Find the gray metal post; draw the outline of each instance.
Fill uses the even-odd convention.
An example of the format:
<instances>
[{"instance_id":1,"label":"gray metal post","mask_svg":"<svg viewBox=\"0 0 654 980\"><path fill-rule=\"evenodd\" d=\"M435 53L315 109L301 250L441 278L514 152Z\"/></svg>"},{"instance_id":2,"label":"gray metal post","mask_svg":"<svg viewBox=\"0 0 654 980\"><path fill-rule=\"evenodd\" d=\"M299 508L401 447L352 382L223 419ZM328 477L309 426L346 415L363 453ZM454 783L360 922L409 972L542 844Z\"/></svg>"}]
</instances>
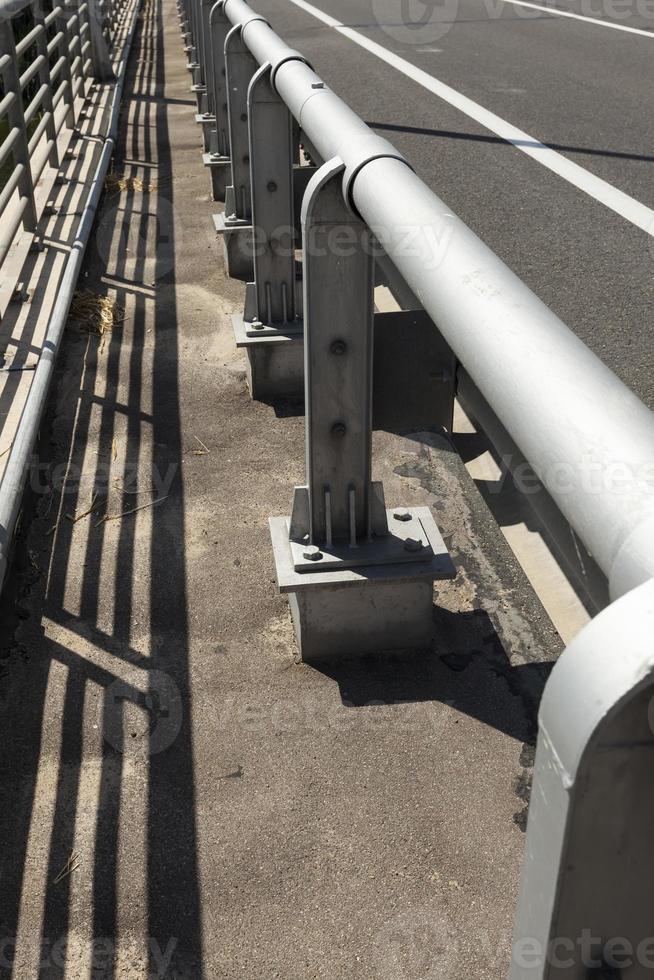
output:
<instances>
[{"instance_id":1,"label":"gray metal post","mask_svg":"<svg viewBox=\"0 0 654 980\"><path fill-rule=\"evenodd\" d=\"M199 6L200 0L189 0L190 25L191 40L188 51L189 59L187 67L191 74L192 78L192 82L191 91L196 92L196 87L200 82L200 73L201 69L200 65L201 47L199 17Z\"/></svg>"},{"instance_id":2,"label":"gray metal post","mask_svg":"<svg viewBox=\"0 0 654 980\"><path fill-rule=\"evenodd\" d=\"M386 511L382 485L371 481L372 392L374 256L370 231L346 205L342 193L344 163L338 157L325 164L310 181L303 203L305 356L305 396L307 447L307 486L295 488L292 517L270 519L279 589L288 594L301 656L308 661L360 652L430 645L432 635L433 579L453 577L453 565L428 507Z\"/></svg>"},{"instance_id":3,"label":"gray metal post","mask_svg":"<svg viewBox=\"0 0 654 980\"><path fill-rule=\"evenodd\" d=\"M75 112L74 80L71 68L71 62L67 54L62 64L62 74L67 84L67 88L63 97L67 107L65 122L66 128L73 129L76 121ZM69 21L70 17L67 0L63 0L61 7L61 12L55 19L56 30L62 34L62 41L61 48L63 54L71 51L72 34Z\"/></svg>"},{"instance_id":4,"label":"gray metal post","mask_svg":"<svg viewBox=\"0 0 654 980\"><path fill-rule=\"evenodd\" d=\"M87 8L91 49L91 54L94 79L101 81L109 81L114 78L114 74L109 50L106 37L104 8L100 0L88 0Z\"/></svg>"},{"instance_id":5,"label":"gray metal post","mask_svg":"<svg viewBox=\"0 0 654 980\"><path fill-rule=\"evenodd\" d=\"M225 55L225 42L231 26L224 14L224 1L220 0L211 7L209 18L210 60L207 70L207 85L212 89L213 121L209 129L208 151L203 155L203 164L210 169L213 201L224 201L227 183L231 173Z\"/></svg>"},{"instance_id":6,"label":"gray metal post","mask_svg":"<svg viewBox=\"0 0 654 980\"><path fill-rule=\"evenodd\" d=\"M216 0L200 0L200 15L202 31L200 40L201 52L200 56L202 85L195 88L198 96L198 112L196 116L196 122L201 125L203 137L203 153L209 152L210 146L210 132L215 127L214 100L211 66L211 42L210 19L211 10Z\"/></svg>"},{"instance_id":7,"label":"gray metal post","mask_svg":"<svg viewBox=\"0 0 654 980\"><path fill-rule=\"evenodd\" d=\"M230 156L228 106L227 95L225 51L225 45L231 26L224 14L224 4L222 0L211 7L209 25L211 44L211 72L213 92L213 109L215 116L215 143L210 146L212 154L217 153L226 158Z\"/></svg>"},{"instance_id":8,"label":"gray metal post","mask_svg":"<svg viewBox=\"0 0 654 980\"><path fill-rule=\"evenodd\" d=\"M48 51L48 44L45 23L45 17L42 9L38 3L32 7L32 13L35 25L40 26L42 29L36 40L36 49L41 60L38 76L40 84L44 87L44 94L42 106L47 119L46 130L47 138L51 145L48 157L48 162L51 167L58 168L59 164L59 156L57 146L57 133L55 124L52 85L50 75Z\"/></svg>"},{"instance_id":9,"label":"gray metal post","mask_svg":"<svg viewBox=\"0 0 654 980\"><path fill-rule=\"evenodd\" d=\"M206 69L204 35L204 19L203 12L204 0L193 0L194 20L194 30L195 62L193 66L193 83L190 90L196 95L197 113L202 114L207 110L206 101L207 90L206 81Z\"/></svg>"},{"instance_id":10,"label":"gray metal post","mask_svg":"<svg viewBox=\"0 0 654 980\"><path fill-rule=\"evenodd\" d=\"M216 230L224 235L225 258L228 274L233 277L251 280L253 269L252 246L250 166L247 95L250 82L259 65L243 42L240 27L235 27L228 33L225 44L225 58L229 129L231 153L231 168L232 184L225 189L225 215L215 215Z\"/></svg>"},{"instance_id":11,"label":"gray metal post","mask_svg":"<svg viewBox=\"0 0 654 980\"><path fill-rule=\"evenodd\" d=\"M192 0L183 0L180 17L182 32L185 44L184 49L187 54L188 59L187 64L187 69L192 72L195 61L195 42L193 28L193 21Z\"/></svg>"},{"instance_id":12,"label":"gray metal post","mask_svg":"<svg viewBox=\"0 0 654 980\"><path fill-rule=\"evenodd\" d=\"M270 65L264 65L255 75L250 85L248 95L250 173L254 237L254 308L252 312L259 322L270 329L287 326L295 322L295 271L293 213L293 158L291 117L287 108L272 87Z\"/></svg>"},{"instance_id":13,"label":"gray metal post","mask_svg":"<svg viewBox=\"0 0 654 980\"><path fill-rule=\"evenodd\" d=\"M356 547L361 539L368 540L372 534L371 479L372 381L374 264L371 234L365 225L345 205L341 189L343 166L339 159L320 170L321 180L307 196L304 230L305 239L304 298L307 320L305 360L307 455L307 475L309 494L309 529L311 544L331 546L332 541L345 541ZM385 514L381 510L382 532Z\"/></svg>"},{"instance_id":14,"label":"gray metal post","mask_svg":"<svg viewBox=\"0 0 654 980\"><path fill-rule=\"evenodd\" d=\"M654 903L654 850L651 839L654 822L654 781L651 774L654 749L654 579L616 600L590 622L560 657L547 684L540 709L538 746L527 831L521 890L513 946L510 980L585 980L590 977L624 976L634 980L650 980L654 971L654 931L651 920Z\"/></svg>"},{"instance_id":15,"label":"gray metal post","mask_svg":"<svg viewBox=\"0 0 654 980\"><path fill-rule=\"evenodd\" d=\"M293 136L292 117L272 85L271 66L266 63L253 77L248 92L249 145L252 210L254 282L247 282L244 315L232 317L237 346L246 350L248 383L253 399L301 396L304 391L301 318L297 315L295 246L293 168Z\"/></svg>"},{"instance_id":16,"label":"gray metal post","mask_svg":"<svg viewBox=\"0 0 654 980\"><path fill-rule=\"evenodd\" d=\"M249 85L258 68L258 64L242 40L241 29L237 27L231 30L227 36L225 46L226 81L228 100L228 124L230 140L232 167L232 186L227 188L226 205L229 220L235 219L250 222L251 216L250 160L249 151L248 108L247 98Z\"/></svg>"}]
</instances>

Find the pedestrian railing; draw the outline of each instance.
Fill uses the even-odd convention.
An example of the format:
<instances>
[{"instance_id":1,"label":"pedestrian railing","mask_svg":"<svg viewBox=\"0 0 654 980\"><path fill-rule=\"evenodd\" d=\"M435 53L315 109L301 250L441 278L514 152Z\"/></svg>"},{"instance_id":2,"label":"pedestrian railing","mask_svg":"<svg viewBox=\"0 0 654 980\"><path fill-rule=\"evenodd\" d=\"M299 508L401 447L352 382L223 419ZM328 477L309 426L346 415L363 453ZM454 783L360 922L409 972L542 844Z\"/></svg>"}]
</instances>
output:
<instances>
[{"instance_id":1,"label":"pedestrian railing","mask_svg":"<svg viewBox=\"0 0 654 980\"><path fill-rule=\"evenodd\" d=\"M94 5L94 1L65 0L46 11L41 0L25 2L3 0L0 4L0 74L1 82L0 119L0 267L20 231L32 237L49 202L35 192L47 166L56 170L75 124L81 102L94 78L107 78L112 70L109 52L116 26L116 3Z\"/></svg>"},{"instance_id":2,"label":"pedestrian railing","mask_svg":"<svg viewBox=\"0 0 654 980\"><path fill-rule=\"evenodd\" d=\"M11 405L18 422L2 426L3 444L0 489L0 589L4 581L27 474L60 343L115 142L125 70L140 0L52 0L45 8L40 0L0 0L0 318L4 319L11 303L29 300L24 278L30 252L52 248L68 253L54 296L46 290L30 311L34 323L38 318L43 342L30 345L35 361L29 365L30 384L21 389L21 405ZM81 196L70 234L59 232L56 241L44 240L45 232L57 209L53 204L58 184L64 184L69 162L73 167L85 144L90 147L83 160L89 171L81 170L74 179L75 189ZM4 338L4 344L19 342L20 338ZM82 134L82 126L92 129L93 135ZM96 100L90 89L99 83ZM11 364L5 371L24 369Z\"/></svg>"},{"instance_id":3,"label":"pedestrian railing","mask_svg":"<svg viewBox=\"0 0 654 980\"><path fill-rule=\"evenodd\" d=\"M308 484L295 489L291 517L270 519L279 586L289 597L300 653L307 659L429 642L433 580L455 574L445 546L428 509L385 510L382 485L370 481L371 429L388 408L373 382L379 369L390 372L401 384L404 360L412 365L410 381L428 401L432 421L448 429L456 379L473 388L520 452L605 577L611 604L590 623L559 659L543 697L522 887L512 957L512 978L598 976L646 976L654 942L648 914L652 899L652 854L648 830L654 817L654 793L649 761L654 750L650 704L654 682L654 417L635 395L425 186L394 146L371 131L244 0L180 0L178 4L214 199L225 201L225 213L215 217L230 274L247 279L245 311L234 318L235 340L247 353L248 382L254 398L305 392ZM414 302L391 322L374 313L373 290L379 268ZM420 377L419 342L427 345L430 383Z\"/></svg>"}]
</instances>

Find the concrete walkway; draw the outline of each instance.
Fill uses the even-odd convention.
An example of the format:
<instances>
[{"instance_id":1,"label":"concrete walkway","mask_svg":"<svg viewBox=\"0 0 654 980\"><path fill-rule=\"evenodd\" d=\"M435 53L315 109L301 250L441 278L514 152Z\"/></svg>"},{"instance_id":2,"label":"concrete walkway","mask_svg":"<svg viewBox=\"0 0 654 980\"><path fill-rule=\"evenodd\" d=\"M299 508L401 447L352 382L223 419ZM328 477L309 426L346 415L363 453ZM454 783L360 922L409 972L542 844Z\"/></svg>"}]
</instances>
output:
<instances>
[{"instance_id":1,"label":"concrete walkway","mask_svg":"<svg viewBox=\"0 0 654 980\"><path fill-rule=\"evenodd\" d=\"M506 975L523 840L538 699L559 641L484 507L457 454L437 435L375 433L375 476L384 480L388 505L432 505L460 573L434 595L438 639L432 652L346 662L323 672L297 663L287 601L277 595L266 519L289 511L293 484L303 482L303 420L300 405L252 403L227 315L242 306L242 285L226 279L210 218L212 211L174 3L146 0L134 47L116 172L134 180L106 197L83 287L114 298L126 315L107 340L70 329L41 443L43 464L32 478L32 522L25 522L3 607L0 689L1 976L57 978L300 980L315 978L371 980L499 980Z\"/></svg>"}]
</instances>

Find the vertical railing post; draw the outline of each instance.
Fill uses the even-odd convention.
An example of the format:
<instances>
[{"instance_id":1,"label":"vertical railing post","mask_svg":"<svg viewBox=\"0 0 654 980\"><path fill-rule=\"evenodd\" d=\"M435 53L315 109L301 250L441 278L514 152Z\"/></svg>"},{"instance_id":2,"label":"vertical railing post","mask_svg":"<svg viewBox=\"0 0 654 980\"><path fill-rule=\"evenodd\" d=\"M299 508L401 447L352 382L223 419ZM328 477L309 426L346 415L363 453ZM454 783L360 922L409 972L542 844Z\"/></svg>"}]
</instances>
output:
<instances>
[{"instance_id":1,"label":"vertical railing post","mask_svg":"<svg viewBox=\"0 0 654 980\"><path fill-rule=\"evenodd\" d=\"M20 194L26 201L22 219L24 229L29 232L35 232L37 225L37 215L30 161L18 62L11 18L0 18L0 50L9 56L9 61L2 74L5 94L11 93L15 95L7 114L10 128L18 130L18 136L13 149L13 154L16 166L22 168L18 186Z\"/></svg>"},{"instance_id":2,"label":"vertical railing post","mask_svg":"<svg viewBox=\"0 0 654 980\"><path fill-rule=\"evenodd\" d=\"M204 59L203 0L192 0L194 16L194 33L195 61L193 67L193 83L190 90L196 95L197 112L201 114L206 110L206 90L205 77L206 65Z\"/></svg>"},{"instance_id":3,"label":"vertical railing post","mask_svg":"<svg viewBox=\"0 0 654 980\"><path fill-rule=\"evenodd\" d=\"M247 94L250 82L258 68L258 64L242 40L241 27L237 25L229 31L225 43L225 59L228 112L228 123L231 153L231 184L226 189L224 214L214 216L216 231L223 234L227 272L232 277L251 280L253 272L252 249L252 224Z\"/></svg>"},{"instance_id":4,"label":"vertical railing post","mask_svg":"<svg viewBox=\"0 0 654 980\"><path fill-rule=\"evenodd\" d=\"M203 157L203 163L210 171L212 187L212 198L216 201L224 201L230 166L230 156L225 56L225 42L231 26L224 13L224 0L213 2L209 16L209 30L210 46L207 73L207 85L211 87L213 112L213 121L209 129L209 145Z\"/></svg>"},{"instance_id":5,"label":"vertical railing post","mask_svg":"<svg viewBox=\"0 0 654 980\"><path fill-rule=\"evenodd\" d=\"M296 320L294 234L293 223L293 154L291 114L271 84L271 66L266 64L255 74L249 87L248 98L250 171L254 254L254 280L249 318L269 330L286 328Z\"/></svg>"},{"instance_id":6,"label":"vertical railing post","mask_svg":"<svg viewBox=\"0 0 654 980\"><path fill-rule=\"evenodd\" d=\"M210 148L213 153L217 153L226 158L230 157L228 107L226 77L225 45L227 36L231 28L230 23L224 13L224 5L222 1L213 5L210 14L211 57L211 70L213 93L213 109L215 116L215 139Z\"/></svg>"},{"instance_id":7,"label":"vertical railing post","mask_svg":"<svg viewBox=\"0 0 654 980\"><path fill-rule=\"evenodd\" d=\"M43 109L48 118L45 132L50 145L48 160L51 167L58 168L59 160L57 145L57 135L54 116L53 96L47 47L47 40L45 24L45 17L40 3L35 3L32 8L32 13L35 26L39 26L41 30L36 40L36 46L37 54L42 60L38 73L40 84L46 88L42 104Z\"/></svg>"},{"instance_id":8,"label":"vertical railing post","mask_svg":"<svg viewBox=\"0 0 654 980\"><path fill-rule=\"evenodd\" d=\"M311 545L331 545L334 540L346 541L353 547L370 537L373 513L371 498L372 388L374 261L370 230L344 205L341 186L343 167L338 160L322 171L322 184L310 197L307 208L305 249L304 292L308 320L305 344L305 405L307 440L307 473L309 508L308 531ZM378 518L385 523L383 508Z\"/></svg>"},{"instance_id":9,"label":"vertical railing post","mask_svg":"<svg viewBox=\"0 0 654 980\"><path fill-rule=\"evenodd\" d=\"M195 60L195 38L193 24L193 11L192 0L182 0L182 30L185 44L184 49L187 55L187 69L192 73Z\"/></svg>"},{"instance_id":10,"label":"vertical railing post","mask_svg":"<svg viewBox=\"0 0 654 980\"><path fill-rule=\"evenodd\" d=\"M216 0L200 0L200 12L202 24L202 35L201 40L202 52L201 57L202 73L204 89L198 102L198 111L195 122L202 126L203 144L203 153L209 152L210 146L211 132L215 127L213 80L211 68L211 41L210 18L211 9Z\"/></svg>"},{"instance_id":11,"label":"vertical railing post","mask_svg":"<svg viewBox=\"0 0 654 980\"><path fill-rule=\"evenodd\" d=\"M192 86L198 83L199 62L198 57L199 37L197 12L199 0L188 0L190 35L190 43L188 49L188 54L189 60L186 68L191 72L192 80Z\"/></svg>"},{"instance_id":12,"label":"vertical railing post","mask_svg":"<svg viewBox=\"0 0 654 980\"><path fill-rule=\"evenodd\" d=\"M71 66L71 58L68 54L71 50L71 40L70 19L67 9L69 0L61 0L61 12L55 17L55 28L62 36L61 53L65 55L62 70L63 77L67 84L66 92L63 97L67 107L65 119L65 124L68 129L74 129L76 120L75 115L74 82Z\"/></svg>"},{"instance_id":13,"label":"vertical railing post","mask_svg":"<svg viewBox=\"0 0 654 980\"><path fill-rule=\"evenodd\" d=\"M107 37L105 10L102 0L88 0L88 15L91 49L91 55L93 70L93 77L98 81L111 81L114 77Z\"/></svg>"},{"instance_id":14,"label":"vertical railing post","mask_svg":"<svg viewBox=\"0 0 654 980\"><path fill-rule=\"evenodd\" d=\"M244 315L232 317L237 345L244 348L248 359L247 374L252 398L301 396L303 390L302 327L296 295L296 278L293 185L293 130L290 112L273 87L271 64L265 64L254 74L248 90L248 115L254 282L247 282Z\"/></svg>"},{"instance_id":15,"label":"vertical railing post","mask_svg":"<svg viewBox=\"0 0 654 980\"><path fill-rule=\"evenodd\" d=\"M292 517L270 519L278 581L281 591L288 593L300 654L304 660L319 660L356 653L430 645L432 637L434 579L453 577L454 567L428 507L386 511L382 484L371 481L374 252L372 234L345 202L343 191L344 164L337 157L324 165L310 181L303 201L304 319L304 370L307 447L307 486L295 488Z\"/></svg>"}]
</instances>

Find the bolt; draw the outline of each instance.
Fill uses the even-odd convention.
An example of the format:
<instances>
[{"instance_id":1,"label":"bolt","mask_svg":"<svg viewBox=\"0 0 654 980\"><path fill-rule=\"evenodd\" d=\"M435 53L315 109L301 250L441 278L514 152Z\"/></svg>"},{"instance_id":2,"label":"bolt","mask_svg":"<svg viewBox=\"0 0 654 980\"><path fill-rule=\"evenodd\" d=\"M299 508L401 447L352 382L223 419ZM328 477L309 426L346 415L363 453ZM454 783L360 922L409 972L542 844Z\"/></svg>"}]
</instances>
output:
<instances>
[{"instance_id":1,"label":"bolt","mask_svg":"<svg viewBox=\"0 0 654 980\"><path fill-rule=\"evenodd\" d=\"M208 119L211 118L212 114L211 112L207 111L206 111L202 114L202 118L204 119Z\"/></svg>"},{"instance_id":2,"label":"bolt","mask_svg":"<svg viewBox=\"0 0 654 980\"><path fill-rule=\"evenodd\" d=\"M418 539L411 538L407 538L404 543L404 550L411 552L417 552L423 549L423 545L422 540Z\"/></svg>"},{"instance_id":3,"label":"bolt","mask_svg":"<svg viewBox=\"0 0 654 980\"><path fill-rule=\"evenodd\" d=\"M245 113L241 113L240 118L242 122L246 122L248 117L247 118L247 113L243 112Z\"/></svg>"},{"instance_id":4,"label":"bolt","mask_svg":"<svg viewBox=\"0 0 654 980\"><path fill-rule=\"evenodd\" d=\"M259 330L263 329L264 325L259 319L256 318L252 320L251 325L252 329Z\"/></svg>"},{"instance_id":5,"label":"bolt","mask_svg":"<svg viewBox=\"0 0 654 980\"><path fill-rule=\"evenodd\" d=\"M243 156L243 162L244 164L248 164L249 162L249 155L247 154Z\"/></svg>"},{"instance_id":6,"label":"bolt","mask_svg":"<svg viewBox=\"0 0 654 980\"><path fill-rule=\"evenodd\" d=\"M412 518L410 512L406 509L402 508L402 509L395 510L393 515L396 520L404 522L408 521Z\"/></svg>"},{"instance_id":7,"label":"bolt","mask_svg":"<svg viewBox=\"0 0 654 980\"><path fill-rule=\"evenodd\" d=\"M318 547L314 545L308 545L303 551L303 557L308 560L313 561L317 561L321 560L323 556L322 553Z\"/></svg>"},{"instance_id":8,"label":"bolt","mask_svg":"<svg viewBox=\"0 0 654 980\"><path fill-rule=\"evenodd\" d=\"M219 160L221 155L218 151L214 151L210 153L210 159L215 160Z\"/></svg>"},{"instance_id":9,"label":"bolt","mask_svg":"<svg viewBox=\"0 0 654 980\"><path fill-rule=\"evenodd\" d=\"M237 220L237 216L235 212L228 215L226 220L232 222Z\"/></svg>"},{"instance_id":10,"label":"bolt","mask_svg":"<svg viewBox=\"0 0 654 980\"><path fill-rule=\"evenodd\" d=\"M324 89L325 85L324 86L324 82L318 82L316 83L312 83L312 89Z\"/></svg>"},{"instance_id":11,"label":"bolt","mask_svg":"<svg viewBox=\"0 0 654 980\"><path fill-rule=\"evenodd\" d=\"M277 185L276 182L271 180L267 184L267 189L270 193L274 193L277 189Z\"/></svg>"},{"instance_id":12,"label":"bolt","mask_svg":"<svg viewBox=\"0 0 654 980\"><path fill-rule=\"evenodd\" d=\"M332 425L331 431L333 436L340 438L344 437L346 433L346 425L342 422L337 422Z\"/></svg>"},{"instance_id":13,"label":"bolt","mask_svg":"<svg viewBox=\"0 0 654 980\"><path fill-rule=\"evenodd\" d=\"M345 341L339 339L332 342L330 346L330 352L335 355L339 356L344 354L347 348Z\"/></svg>"}]
</instances>

